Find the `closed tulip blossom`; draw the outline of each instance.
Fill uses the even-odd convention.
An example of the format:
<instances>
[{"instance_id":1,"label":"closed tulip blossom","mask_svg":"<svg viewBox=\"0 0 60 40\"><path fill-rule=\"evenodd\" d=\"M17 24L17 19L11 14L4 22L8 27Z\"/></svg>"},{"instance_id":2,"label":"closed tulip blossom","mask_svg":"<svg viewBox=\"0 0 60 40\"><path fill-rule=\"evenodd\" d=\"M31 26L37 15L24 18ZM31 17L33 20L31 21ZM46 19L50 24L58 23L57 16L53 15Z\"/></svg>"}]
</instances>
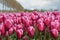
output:
<instances>
[{"instance_id":1,"label":"closed tulip blossom","mask_svg":"<svg viewBox=\"0 0 60 40\"><path fill-rule=\"evenodd\" d=\"M3 36L5 32L5 27L3 23L1 24L0 25L0 30L2 34Z\"/></svg>"},{"instance_id":2,"label":"closed tulip blossom","mask_svg":"<svg viewBox=\"0 0 60 40\"><path fill-rule=\"evenodd\" d=\"M10 27L14 24L13 23L10 19L6 19L5 21L5 25L7 29L12 28Z\"/></svg>"},{"instance_id":3,"label":"closed tulip blossom","mask_svg":"<svg viewBox=\"0 0 60 40\"><path fill-rule=\"evenodd\" d=\"M8 32L9 32L9 35L13 34L13 28L11 27Z\"/></svg>"},{"instance_id":4,"label":"closed tulip blossom","mask_svg":"<svg viewBox=\"0 0 60 40\"><path fill-rule=\"evenodd\" d=\"M51 33L54 38L57 38L59 33L57 29L53 29L52 28Z\"/></svg>"},{"instance_id":5,"label":"closed tulip blossom","mask_svg":"<svg viewBox=\"0 0 60 40\"><path fill-rule=\"evenodd\" d=\"M35 28L33 26L29 26L27 32L28 30L28 35L31 37L33 37L35 33Z\"/></svg>"},{"instance_id":6,"label":"closed tulip blossom","mask_svg":"<svg viewBox=\"0 0 60 40\"><path fill-rule=\"evenodd\" d=\"M22 29L18 29L16 32L17 36L18 39L22 38L23 34L23 30Z\"/></svg>"},{"instance_id":7,"label":"closed tulip blossom","mask_svg":"<svg viewBox=\"0 0 60 40\"><path fill-rule=\"evenodd\" d=\"M42 32L43 30L44 32L45 27L43 22L41 22L38 24L37 25L38 30Z\"/></svg>"},{"instance_id":8,"label":"closed tulip blossom","mask_svg":"<svg viewBox=\"0 0 60 40\"><path fill-rule=\"evenodd\" d=\"M60 25L58 20L54 20L56 21L52 21L51 24L51 29L55 29L53 28L58 29Z\"/></svg>"}]
</instances>

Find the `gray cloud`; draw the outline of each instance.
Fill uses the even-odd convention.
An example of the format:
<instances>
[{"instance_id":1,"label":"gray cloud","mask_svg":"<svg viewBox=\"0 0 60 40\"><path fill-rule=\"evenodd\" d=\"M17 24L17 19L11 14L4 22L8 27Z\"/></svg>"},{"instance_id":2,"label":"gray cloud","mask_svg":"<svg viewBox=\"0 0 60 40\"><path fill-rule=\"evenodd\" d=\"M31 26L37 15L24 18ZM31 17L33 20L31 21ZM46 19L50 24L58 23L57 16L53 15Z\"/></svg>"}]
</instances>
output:
<instances>
[{"instance_id":1,"label":"gray cloud","mask_svg":"<svg viewBox=\"0 0 60 40\"><path fill-rule=\"evenodd\" d=\"M20 5L21 3L22 5L25 9L59 9L60 11L60 3L59 5L60 1L60 0L16 0L19 1ZM42 3L39 3L40 2ZM44 4L44 2L45 2L45 3Z\"/></svg>"},{"instance_id":2,"label":"gray cloud","mask_svg":"<svg viewBox=\"0 0 60 40\"><path fill-rule=\"evenodd\" d=\"M59 9L60 11L60 0L15 0L18 2L26 9ZM2 10L3 9L2 6L4 5L0 4L0 9ZM9 8L5 6L8 10Z\"/></svg>"}]
</instances>

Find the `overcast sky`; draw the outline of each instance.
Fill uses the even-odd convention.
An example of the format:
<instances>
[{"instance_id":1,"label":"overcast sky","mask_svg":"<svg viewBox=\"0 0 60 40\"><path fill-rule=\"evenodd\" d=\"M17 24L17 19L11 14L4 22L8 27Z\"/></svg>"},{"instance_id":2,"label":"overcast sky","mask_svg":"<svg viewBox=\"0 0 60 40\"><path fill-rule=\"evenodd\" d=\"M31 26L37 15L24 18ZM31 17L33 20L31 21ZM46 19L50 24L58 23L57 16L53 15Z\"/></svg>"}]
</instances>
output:
<instances>
[{"instance_id":1,"label":"overcast sky","mask_svg":"<svg viewBox=\"0 0 60 40\"><path fill-rule=\"evenodd\" d=\"M18 2L26 9L31 9L29 10L38 9L59 9L60 11L60 0L15 0ZM4 9L2 7L2 4L0 4L0 9Z\"/></svg>"},{"instance_id":2,"label":"overcast sky","mask_svg":"<svg viewBox=\"0 0 60 40\"><path fill-rule=\"evenodd\" d=\"M26 9L60 9L60 0L15 0L17 1Z\"/></svg>"}]
</instances>

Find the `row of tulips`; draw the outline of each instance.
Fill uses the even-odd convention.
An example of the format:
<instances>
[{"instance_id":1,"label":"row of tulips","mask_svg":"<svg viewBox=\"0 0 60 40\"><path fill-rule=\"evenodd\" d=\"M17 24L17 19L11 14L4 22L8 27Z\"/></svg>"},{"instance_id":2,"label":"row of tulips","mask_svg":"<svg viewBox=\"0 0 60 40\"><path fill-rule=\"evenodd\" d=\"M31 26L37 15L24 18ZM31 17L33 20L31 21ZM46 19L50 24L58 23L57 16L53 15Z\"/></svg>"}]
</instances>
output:
<instances>
[{"instance_id":1,"label":"row of tulips","mask_svg":"<svg viewBox=\"0 0 60 40\"><path fill-rule=\"evenodd\" d=\"M47 40L48 39L48 40L51 39L51 37L53 37L53 39L55 39L58 38L59 35L59 32L60 32L60 12L57 11L53 11L53 12L38 12L38 11L33 11L33 12L20 12L20 13L15 13L13 12L13 13L8 13L8 12L2 13L2 12L0 12L0 40L10 40L11 37L14 38L11 40L16 39L16 40L42 40L42 34L44 37L43 40ZM51 37L49 37L46 39L46 35L48 33L48 36L51 36ZM14 36L14 37L13 37ZM48 38L49 38L49 39Z\"/></svg>"}]
</instances>

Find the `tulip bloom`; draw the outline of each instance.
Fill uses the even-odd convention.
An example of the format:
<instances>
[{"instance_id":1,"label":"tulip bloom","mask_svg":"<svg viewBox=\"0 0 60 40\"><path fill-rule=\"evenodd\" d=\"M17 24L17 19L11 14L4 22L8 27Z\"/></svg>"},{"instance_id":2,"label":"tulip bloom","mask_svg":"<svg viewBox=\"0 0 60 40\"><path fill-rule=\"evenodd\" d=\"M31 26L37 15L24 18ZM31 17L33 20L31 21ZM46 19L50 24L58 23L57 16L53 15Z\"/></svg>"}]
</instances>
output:
<instances>
[{"instance_id":1,"label":"tulip bloom","mask_svg":"<svg viewBox=\"0 0 60 40\"><path fill-rule=\"evenodd\" d=\"M31 37L33 37L35 33L35 28L33 26L29 26L27 32L28 30L28 35Z\"/></svg>"},{"instance_id":2,"label":"tulip bloom","mask_svg":"<svg viewBox=\"0 0 60 40\"><path fill-rule=\"evenodd\" d=\"M42 22L38 24L37 23L37 27L39 31L44 31L45 27L43 22Z\"/></svg>"},{"instance_id":3,"label":"tulip bloom","mask_svg":"<svg viewBox=\"0 0 60 40\"><path fill-rule=\"evenodd\" d=\"M22 38L23 34L23 30L22 29L18 29L16 32L17 36L17 38L20 38L18 39Z\"/></svg>"},{"instance_id":4,"label":"tulip bloom","mask_svg":"<svg viewBox=\"0 0 60 40\"><path fill-rule=\"evenodd\" d=\"M52 28L51 33L54 38L57 38L59 33L57 29L53 29Z\"/></svg>"}]
</instances>

